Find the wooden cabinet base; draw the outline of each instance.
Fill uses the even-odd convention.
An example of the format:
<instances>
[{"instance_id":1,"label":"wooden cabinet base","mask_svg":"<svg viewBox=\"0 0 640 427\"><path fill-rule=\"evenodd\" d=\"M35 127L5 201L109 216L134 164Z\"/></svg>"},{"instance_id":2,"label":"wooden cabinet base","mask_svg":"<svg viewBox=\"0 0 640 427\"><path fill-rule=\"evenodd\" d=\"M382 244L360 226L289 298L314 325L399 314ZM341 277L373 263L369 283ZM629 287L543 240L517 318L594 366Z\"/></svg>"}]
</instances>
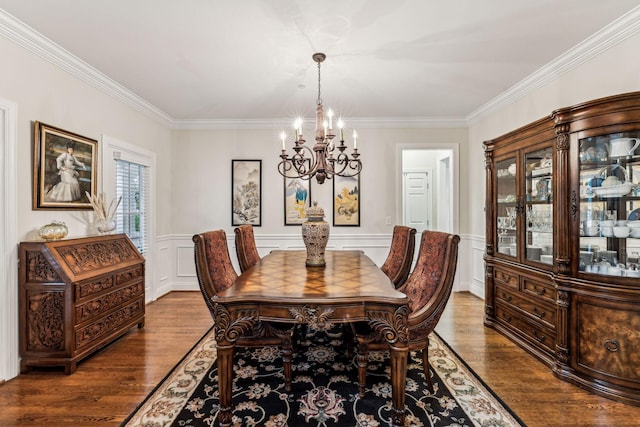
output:
<instances>
[{"instance_id":1,"label":"wooden cabinet base","mask_svg":"<svg viewBox=\"0 0 640 427\"><path fill-rule=\"evenodd\" d=\"M69 374L75 371L79 361L118 338L136 325L141 329L144 325L145 303L144 259L125 234L114 235L46 242L21 242L19 250L19 296L21 373L28 372L32 367L55 366L64 366L65 373Z\"/></svg>"}]
</instances>

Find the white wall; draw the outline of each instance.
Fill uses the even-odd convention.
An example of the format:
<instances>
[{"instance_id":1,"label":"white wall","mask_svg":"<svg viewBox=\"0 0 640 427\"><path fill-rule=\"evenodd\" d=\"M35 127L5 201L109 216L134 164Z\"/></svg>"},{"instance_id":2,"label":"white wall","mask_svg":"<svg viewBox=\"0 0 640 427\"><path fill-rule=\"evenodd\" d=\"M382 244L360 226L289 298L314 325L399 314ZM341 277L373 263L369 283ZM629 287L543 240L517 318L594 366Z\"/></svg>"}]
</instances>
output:
<instances>
[{"instance_id":1,"label":"white wall","mask_svg":"<svg viewBox=\"0 0 640 427\"><path fill-rule=\"evenodd\" d=\"M33 121L39 121L100 141L103 134L111 135L157 153L158 169L164 172L158 175L158 194L167 194L171 182L170 133L167 127L138 112L28 51L5 39L0 37L0 50L3 56L3 64L0 68L0 95L18 104L17 132L18 144L17 156L18 174L17 239L23 240L33 236L37 228L55 219L65 221L69 229L69 236L82 236L87 234L89 216L86 211L32 210L32 135ZM156 209L158 234L170 233L171 204L169 197L157 197L158 205ZM99 158L99 170L103 159ZM103 186L99 180L99 190Z\"/></svg>"},{"instance_id":2,"label":"white wall","mask_svg":"<svg viewBox=\"0 0 640 427\"><path fill-rule=\"evenodd\" d=\"M277 171L281 142L278 137L279 131L267 130L184 130L174 131L172 139L173 178L172 197L174 203L172 229L174 234L191 234L209 229L223 229L228 233L232 232L230 204L231 196L231 159L262 159L263 211L262 226L256 229L255 234L299 234L299 227L284 226L283 207L283 179ZM390 235L394 224L401 223L401 218L397 217L396 210L400 195L396 194L396 179L399 175L396 145L401 144L414 144L411 148L427 148L444 144L458 144L462 147L466 147L467 129L359 129L358 147L363 165L361 176L361 224L360 228L346 227L332 227L331 234L381 234ZM311 185L311 196L325 211L327 221L332 224L332 180L320 185L314 180ZM460 182L466 182L466 172L461 170ZM391 225L385 224L385 217L391 217ZM465 148L461 148L461 158L465 158Z\"/></svg>"},{"instance_id":3,"label":"white wall","mask_svg":"<svg viewBox=\"0 0 640 427\"><path fill-rule=\"evenodd\" d=\"M485 178L483 141L495 138L519 127L550 114L553 110L574 105L590 100L622 93L640 90L640 56L637 51L640 44L640 34L636 34L554 80L535 90L527 96L473 122L469 128L468 164L469 178L469 188L473 189L468 195L467 208L470 212L466 217L469 222L466 228L475 236L485 236L484 206L485 202L484 185L474 185L473 183L484 183Z\"/></svg>"}]
</instances>

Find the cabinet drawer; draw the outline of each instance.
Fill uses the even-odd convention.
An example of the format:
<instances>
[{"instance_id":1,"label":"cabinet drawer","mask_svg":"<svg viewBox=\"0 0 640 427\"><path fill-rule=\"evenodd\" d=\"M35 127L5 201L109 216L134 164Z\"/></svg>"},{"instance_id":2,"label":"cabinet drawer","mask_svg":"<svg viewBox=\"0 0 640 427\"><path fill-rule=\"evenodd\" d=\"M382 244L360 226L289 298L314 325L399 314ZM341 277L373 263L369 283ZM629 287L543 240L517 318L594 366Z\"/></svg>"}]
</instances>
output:
<instances>
[{"instance_id":1,"label":"cabinet drawer","mask_svg":"<svg viewBox=\"0 0 640 427\"><path fill-rule=\"evenodd\" d=\"M630 385L637 388L640 383L640 312L636 309L608 308L584 302L580 302L578 306L578 322L577 369L587 372L595 377L604 379L623 385Z\"/></svg>"},{"instance_id":2,"label":"cabinet drawer","mask_svg":"<svg viewBox=\"0 0 640 427\"><path fill-rule=\"evenodd\" d=\"M533 322L527 318L510 309L501 302L497 301L495 309L496 317L498 321L509 326L513 330L521 335L535 346L540 348L550 354L553 354L555 349L556 334L554 331Z\"/></svg>"},{"instance_id":3,"label":"cabinet drawer","mask_svg":"<svg viewBox=\"0 0 640 427\"><path fill-rule=\"evenodd\" d=\"M81 323L94 317L102 315L106 313L117 306L122 305L144 294L144 283L137 282L113 291L109 293L90 300L76 306L75 310L76 314L76 323Z\"/></svg>"},{"instance_id":4,"label":"cabinet drawer","mask_svg":"<svg viewBox=\"0 0 640 427\"><path fill-rule=\"evenodd\" d=\"M523 277L522 290L523 292L532 296L538 298L542 299L552 304L556 304L556 291L554 287L551 283L547 283L529 278L530 277Z\"/></svg>"},{"instance_id":5,"label":"cabinet drawer","mask_svg":"<svg viewBox=\"0 0 640 427\"><path fill-rule=\"evenodd\" d=\"M555 306L547 303L547 302L540 299L536 300L529 297L522 293L497 286L496 289L496 300L516 308L524 312L529 316L542 323L549 328L556 329L556 311Z\"/></svg>"},{"instance_id":6,"label":"cabinet drawer","mask_svg":"<svg viewBox=\"0 0 640 427\"><path fill-rule=\"evenodd\" d=\"M519 289L519 275L509 271L498 268L494 268L494 279L495 283L510 287L515 289Z\"/></svg>"}]
</instances>

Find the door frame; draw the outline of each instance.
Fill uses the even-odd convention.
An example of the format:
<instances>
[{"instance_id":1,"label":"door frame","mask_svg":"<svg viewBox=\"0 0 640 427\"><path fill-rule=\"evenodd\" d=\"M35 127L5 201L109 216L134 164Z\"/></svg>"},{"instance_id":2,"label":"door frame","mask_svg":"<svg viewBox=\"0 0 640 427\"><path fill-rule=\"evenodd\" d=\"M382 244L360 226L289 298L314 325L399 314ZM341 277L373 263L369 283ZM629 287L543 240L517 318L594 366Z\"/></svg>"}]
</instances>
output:
<instances>
[{"instance_id":1,"label":"door frame","mask_svg":"<svg viewBox=\"0 0 640 427\"><path fill-rule=\"evenodd\" d=\"M396 184L396 218L403 219L403 178L402 174L403 170L402 157L403 150L416 150L439 151L448 150L451 152L450 176L450 184L452 192L449 200L450 208L450 221L451 233L455 234L459 234L460 230L459 214L459 199L460 195L459 178L460 173L459 158L459 144L455 143L398 143L396 146L396 172L395 176Z\"/></svg>"},{"instance_id":2,"label":"door frame","mask_svg":"<svg viewBox=\"0 0 640 427\"><path fill-rule=\"evenodd\" d=\"M0 382L11 379L19 374L18 321L17 236L17 111L17 104L6 99L0 98L0 162L2 162L2 172L0 176L0 192L4 202L3 208L0 212L0 222L2 229L0 229L0 269L3 273L0 283L0 345Z\"/></svg>"}]
</instances>

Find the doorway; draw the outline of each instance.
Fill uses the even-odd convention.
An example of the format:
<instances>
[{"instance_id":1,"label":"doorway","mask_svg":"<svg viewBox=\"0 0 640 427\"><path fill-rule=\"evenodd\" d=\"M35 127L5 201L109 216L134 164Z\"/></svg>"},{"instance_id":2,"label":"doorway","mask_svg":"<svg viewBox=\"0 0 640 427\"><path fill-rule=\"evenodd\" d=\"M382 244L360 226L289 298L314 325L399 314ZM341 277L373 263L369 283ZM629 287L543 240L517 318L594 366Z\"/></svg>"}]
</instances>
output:
<instances>
[{"instance_id":1,"label":"doorway","mask_svg":"<svg viewBox=\"0 0 640 427\"><path fill-rule=\"evenodd\" d=\"M457 145L450 145L434 148L399 147L401 177L400 215L404 225L415 227L420 234L423 230L436 230L451 233L458 233L457 200L458 196L457 163Z\"/></svg>"}]
</instances>

